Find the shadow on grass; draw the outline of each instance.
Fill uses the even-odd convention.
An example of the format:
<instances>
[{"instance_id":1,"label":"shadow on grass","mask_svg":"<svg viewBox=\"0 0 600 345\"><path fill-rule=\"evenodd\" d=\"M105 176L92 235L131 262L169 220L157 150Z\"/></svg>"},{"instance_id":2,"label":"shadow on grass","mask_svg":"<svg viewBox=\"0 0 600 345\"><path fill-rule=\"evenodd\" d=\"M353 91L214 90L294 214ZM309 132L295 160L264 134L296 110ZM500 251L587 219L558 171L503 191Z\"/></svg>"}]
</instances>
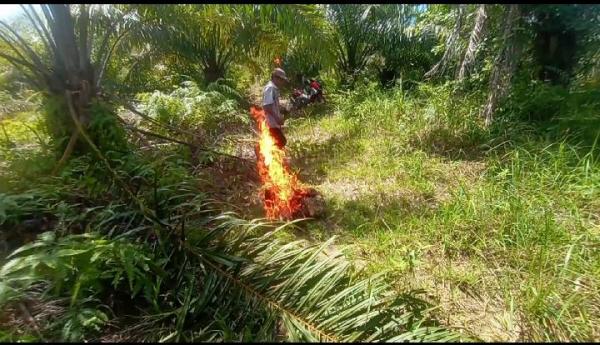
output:
<instances>
[{"instance_id":1,"label":"shadow on grass","mask_svg":"<svg viewBox=\"0 0 600 345\"><path fill-rule=\"evenodd\" d=\"M354 140L357 135L358 129L352 129L351 131L342 135L333 135L324 141L290 142L291 162L292 169L298 172L300 180L306 183L313 184L319 184L326 180L327 176L327 172L331 167L340 166L353 160L361 151L361 147L357 140Z\"/></svg>"},{"instance_id":2,"label":"shadow on grass","mask_svg":"<svg viewBox=\"0 0 600 345\"><path fill-rule=\"evenodd\" d=\"M351 200L333 200L326 196L327 204L325 213L318 219L307 220L298 224L298 230L293 232L297 236L312 242L318 242L335 235L341 237L341 242L349 243L358 237L381 230L396 231L416 217L423 218L431 218L435 215L442 202L429 193L404 189L402 190L392 191L388 194L383 193L365 194Z\"/></svg>"},{"instance_id":3,"label":"shadow on grass","mask_svg":"<svg viewBox=\"0 0 600 345\"><path fill-rule=\"evenodd\" d=\"M432 217L439 205L439 201L426 193L411 191L408 193L404 193L396 195L367 195L358 199L345 201L337 205L331 205L335 208L330 212L339 219L341 227L356 233L363 229L367 231L379 229L387 229L391 231L396 227L407 219L415 217Z\"/></svg>"}]
</instances>

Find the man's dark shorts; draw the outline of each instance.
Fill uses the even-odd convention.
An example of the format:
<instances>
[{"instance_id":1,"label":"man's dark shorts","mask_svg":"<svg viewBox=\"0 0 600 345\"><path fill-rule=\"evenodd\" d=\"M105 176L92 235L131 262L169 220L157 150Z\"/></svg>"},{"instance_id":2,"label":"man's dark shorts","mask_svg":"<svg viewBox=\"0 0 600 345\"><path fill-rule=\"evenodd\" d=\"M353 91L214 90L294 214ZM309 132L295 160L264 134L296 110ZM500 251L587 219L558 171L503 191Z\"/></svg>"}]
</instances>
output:
<instances>
[{"instance_id":1,"label":"man's dark shorts","mask_svg":"<svg viewBox=\"0 0 600 345\"><path fill-rule=\"evenodd\" d=\"M287 142L287 141L281 129L277 128L269 128L270 133L276 144L280 149L283 149Z\"/></svg>"}]
</instances>

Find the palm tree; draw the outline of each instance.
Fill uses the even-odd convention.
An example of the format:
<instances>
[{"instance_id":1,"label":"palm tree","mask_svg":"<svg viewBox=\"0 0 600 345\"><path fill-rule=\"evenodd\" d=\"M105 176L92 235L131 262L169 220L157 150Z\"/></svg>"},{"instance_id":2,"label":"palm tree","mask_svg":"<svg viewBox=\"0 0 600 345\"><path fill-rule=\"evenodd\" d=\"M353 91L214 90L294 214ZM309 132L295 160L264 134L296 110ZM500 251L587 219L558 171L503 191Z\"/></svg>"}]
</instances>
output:
<instances>
[{"instance_id":1,"label":"palm tree","mask_svg":"<svg viewBox=\"0 0 600 345\"><path fill-rule=\"evenodd\" d=\"M212 5L141 5L136 7L141 16L152 22L147 27L147 34L154 44L162 48L165 55L172 57L179 70L205 85L226 77L231 65L235 63L245 63L262 55L269 60L287 50L291 42L311 48L323 46L324 18L317 7L309 5Z\"/></svg>"},{"instance_id":2,"label":"palm tree","mask_svg":"<svg viewBox=\"0 0 600 345\"><path fill-rule=\"evenodd\" d=\"M245 19L246 12L237 6L215 5L153 5L151 6L141 6L139 10L147 18L153 19L154 23L163 28L156 33L163 35L155 36L155 43L166 48L167 51L171 52L179 66L185 66L190 69L184 72L201 82L208 84L224 77L232 62L244 52L249 52L255 48L259 32L258 23Z\"/></svg>"},{"instance_id":3,"label":"palm tree","mask_svg":"<svg viewBox=\"0 0 600 345\"><path fill-rule=\"evenodd\" d=\"M80 135L94 122L94 117L111 110L99 103L102 82L109 62L114 50L135 21L113 7L80 5L76 8L66 5L52 4L54 5L40 5L44 19L31 5L21 6L36 35L35 37L42 46L41 50L34 46L35 40L27 40L4 21L0 21L0 39L9 46L9 51L0 53L0 57L4 58L22 73L33 87L46 95L47 124L54 141L59 143L57 150L64 151L57 168L67 160L75 148ZM71 136L67 144L61 143L62 138ZM118 128L112 131L117 137L110 139L118 141ZM117 127L117 123L113 121L112 126ZM96 135L91 133L92 139Z\"/></svg>"},{"instance_id":4,"label":"palm tree","mask_svg":"<svg viewBox=\"0 0 600 345\"><path fill-rule=\"evenodd\" d=\"M494 65L490 79L488 99L480 114L485 120L486 127L492 123L494 114L499 103L508 93L510 89L510 82L517 66L517 63L521 48L516 36L519 25L519 21L521 14L521 9L519 5L510 5L505 11L506 14L503 25L503 44L494 61Z\"/></svg>"},{"instance_id":5,"label":"palm tree","mask_svg":"<svg viewBox=\"0 0 600 345\"><path fill-rule=\"evenodd\" d=\"M399 75L402 80L407 74L411 78L418 78L431 67L432 57L431 51L435 37L427 27L419 32L416 30L417 18L423 9L419 6L415 5L373 5L374 15L380 29L377 42L377 52L383 59L383 65L379 68L381 84L387 85Z\"/></svg>"},{"instance_id":6,"label":"palm tree","mask_svg":"<svg viewBox=\"0 0 600 345\"><path fill-rule=\"evenodd\" d=\"M290 75L298 77L298 82L302 81L300 76L317 76L321 70L327 70L335 65L335 54L331 49L327 49L331 43L333 38L332 28L326 17L326 5L288 5L272 6L263 6L263 17L269 22L274 23L281 34L283 50L279 54L283 61L282 66ZM267 60L272 56L266 56Z\"/></svg>"},{"instance_id":7,"label":"palm tree","mask_svg":"<svg viewBox=\"0 0 600 345\"><path fill-rule=\"evenodd\" d=\"M342 5L337 4L328 6L328 17L334 31L334 47L337 57L337 65L340 77L343 84L350 82L351 85L357 76L365 68L369 59L376 50L375 42L378 35L378 25L372 12L372 6L368 5L346 4Z\"/></svg>"}]
</instances>

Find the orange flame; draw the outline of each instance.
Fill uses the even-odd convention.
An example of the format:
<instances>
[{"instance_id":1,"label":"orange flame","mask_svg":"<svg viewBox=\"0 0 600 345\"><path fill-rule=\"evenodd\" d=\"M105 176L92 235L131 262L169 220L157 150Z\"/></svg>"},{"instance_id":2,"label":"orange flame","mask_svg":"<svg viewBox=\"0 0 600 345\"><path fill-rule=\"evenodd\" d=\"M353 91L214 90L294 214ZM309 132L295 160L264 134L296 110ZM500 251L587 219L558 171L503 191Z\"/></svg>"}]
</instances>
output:
<instances>
[{"instance_id":1,"label":"orange flame","mask_svg":"<svg viewBox=\"0 0 600 345\"><path fill-rule=\"evenodd\" d=\"M262 185L262 194L267 219L292 219L297 216L302 207L302 200L307 194L306 189L301 186L297 177L290 169L285 150L278 147L268 128L264 111L258 107L252 106L250 109L252 117L256 120L259 133L259 139L257 145L257 165Z\"/></svg>"},{"instance_id":2,"label":"orange flame","mask_svg":"<svg viewBox=\"0 0 600 345\"><path fill-rule=\"evenodd\" d=\"M277 67L281 67L282 60L278 55L274 60L274 62Z\"/></svg>"}]
</instances>

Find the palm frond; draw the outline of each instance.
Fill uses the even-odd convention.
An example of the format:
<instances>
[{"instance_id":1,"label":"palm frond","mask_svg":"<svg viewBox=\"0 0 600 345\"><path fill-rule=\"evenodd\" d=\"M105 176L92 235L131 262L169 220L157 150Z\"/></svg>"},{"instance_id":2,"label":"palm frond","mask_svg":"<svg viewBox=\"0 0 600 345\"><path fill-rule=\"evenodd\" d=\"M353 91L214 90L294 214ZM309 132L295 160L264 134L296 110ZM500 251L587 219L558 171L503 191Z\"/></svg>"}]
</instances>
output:
<instances>
[{"instance_id":1,"label":"palm frond","mask_svg":"<svg viewBox=\"0 0 600 345\"><path fill-rule=\"evenodd\" d=\"M488 14L487 13L485 4L481 4L478 8L474 26L470 36L469 43L463 58L458 73L457 78L460 82L467 76L470 71L472 65L475 61L475 58L480 46L484 39L486 31L485 31Z\"/></svg>"},{"instance_id":2,"label":"palm frond","mask_svg":"<svg viewBox=\"0 0 600 345\"><path fill-rule=\"evenodd\" d=\"M261 233L257 230L267 224L249 223L238 219L232 214L224 214L214 219L219 224L212 231L192 233L186 249L198 256L206 272L211 272L221 278L220 303L231 302L231 296L239 296L242 316L247 307L261 307L269 315L281 317L287 329L290 340L317 341L377 341L399 339L428 341L443 340L457 340L459 336L446 330L427 324L419 314L424 312L427 304L412 293L395 296L385 282L383 273L375 276L361 279L353 273L353 267L340 257L326 257L323 250L332 243L333 239L318 246L308 246L303 240L283 245L273 240L275 234L271 231Z\"/></svg>"}]
</instances>

